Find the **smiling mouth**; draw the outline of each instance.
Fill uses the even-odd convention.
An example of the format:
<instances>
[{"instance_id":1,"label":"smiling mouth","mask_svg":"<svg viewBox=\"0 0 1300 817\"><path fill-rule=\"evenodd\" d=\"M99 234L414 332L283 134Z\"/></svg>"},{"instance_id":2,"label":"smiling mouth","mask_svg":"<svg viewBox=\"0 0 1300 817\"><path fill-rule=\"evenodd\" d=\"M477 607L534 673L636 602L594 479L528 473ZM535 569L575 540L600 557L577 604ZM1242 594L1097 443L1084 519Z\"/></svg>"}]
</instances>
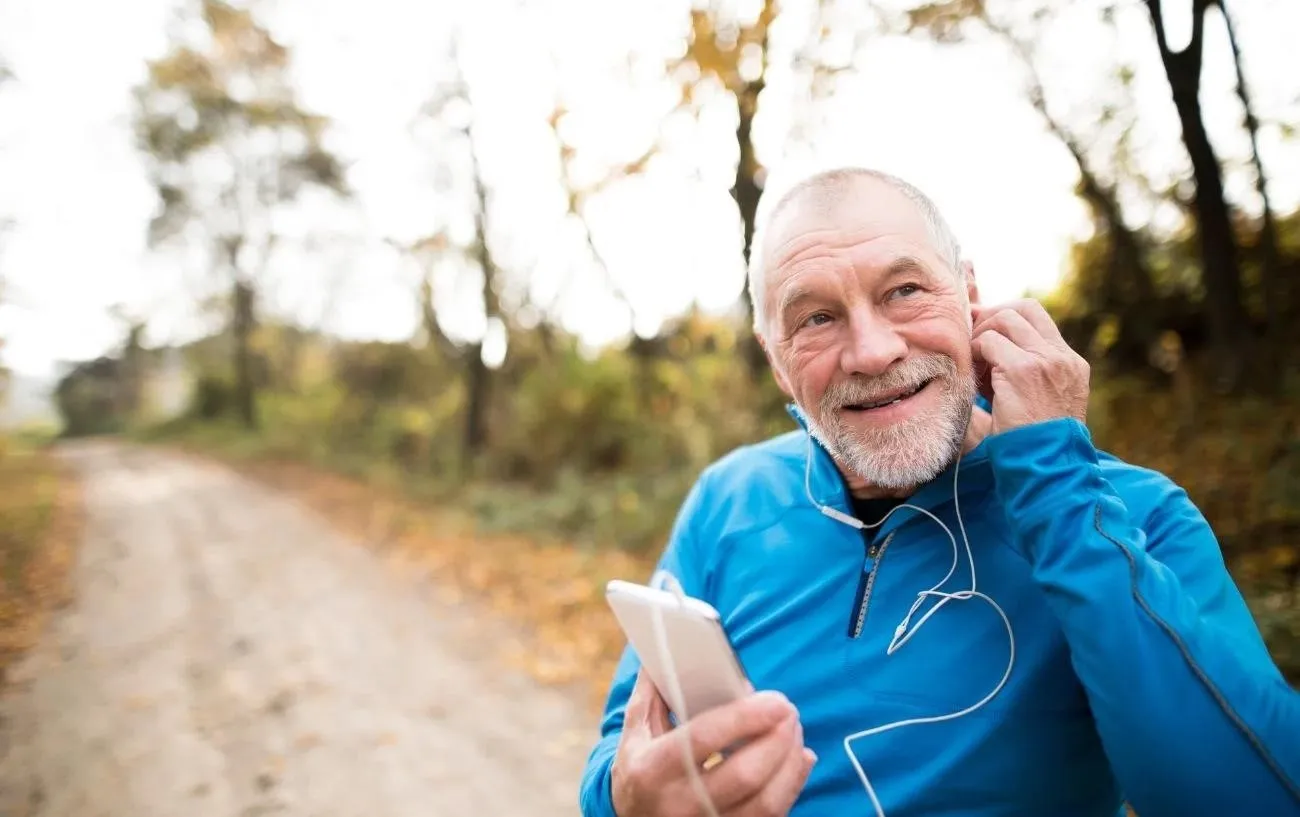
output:
<instances>
[{"instance_id":1,"label":"smiling mouth","mask_svg":"<svg viewBox=\"0 0 1300 817\"><path fill-rule=\"evenodd\" d=\"M844 410L853 411L869 411L898 403L915 395L932 383L933 378L922 382L913 388L887 396L880 400L866 403L850 404L843 406Z\"/></svg>"}]
</instances>

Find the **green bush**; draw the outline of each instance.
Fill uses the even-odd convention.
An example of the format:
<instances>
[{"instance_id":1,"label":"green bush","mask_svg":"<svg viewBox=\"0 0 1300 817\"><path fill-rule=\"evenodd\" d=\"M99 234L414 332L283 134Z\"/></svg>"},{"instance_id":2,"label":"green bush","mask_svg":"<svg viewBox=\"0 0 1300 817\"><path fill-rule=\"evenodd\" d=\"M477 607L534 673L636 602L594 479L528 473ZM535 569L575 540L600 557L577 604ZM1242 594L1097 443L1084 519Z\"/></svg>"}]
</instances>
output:
<instances>
[{"instance_id":1,"label":"green bush","mask_svg":"<svg viewBox=\"0 0 1300 817\"><path fill-rule=\"evenodd\" d=\"M470 509L485 529L567 541L585 548L614 547L647 554L661 546L688 488L706 464L738 446L794 428L770 375L754 381L717 325L695 317L639 350L610 349L598 355L583 354L570 340L547 340L523 330L510 341L513 356L490 376L486 445L468 466L462 460L466 406L464 385L453 368L426 360L427 350L371 343L339 350L334 358L347 372L314 378L300 391L266 389L259 397L263 426L253 437L229 421L200 421L172 429L191 440L241 455L291 457ZM1088 420L1098 444L1130 462L1160 470L1185 487L1219 534L1227 562L1253 608L1279 662L1293 678L1300 677L1300 602L1295 591L1300 554L1300 451L1294 418L1300 418L1300 384L1288 384L1281 396L1224 398L1199 385L1194 362L1185 362L1187 376L1128 376L1097 366ZM198 402L221 407L228 393L219 378L200 379Z\"/></svg>"},{"instance_id":2,"label":"green bush","mask_svg":"<svg viewBox=\"0 0 1300 817\"><path fill-rule=\"evenodd\" d=\"M191 415L204 420L213 420L226 416L234 406L234 389L232 384L225 378L203 373L196 381L192 400Z\"/></svg>"}]
</instances>

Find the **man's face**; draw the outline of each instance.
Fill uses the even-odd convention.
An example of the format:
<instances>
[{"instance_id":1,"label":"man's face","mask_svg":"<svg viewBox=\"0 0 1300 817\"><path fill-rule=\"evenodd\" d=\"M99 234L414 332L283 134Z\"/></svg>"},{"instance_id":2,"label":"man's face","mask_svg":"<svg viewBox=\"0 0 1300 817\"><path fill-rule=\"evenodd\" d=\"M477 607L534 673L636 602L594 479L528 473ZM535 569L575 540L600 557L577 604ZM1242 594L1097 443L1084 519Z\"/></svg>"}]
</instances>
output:
<instances>
[{"instance_id":1,"label":"man's face","mask_svg":"<svg viewBox=\"0 0 1300 817\"><path fill-rule=\"evenodd\" d=\"M766 348L778 382L808 416L810 429L842 466L874 486L888 490L909 489L937 477L959 451L978 385L970 348L970 303L978 298L969 270L953 270L933 245L919 209L899 191L872 178L856 181L854 190L829 209L809 206L810 196L792 202L772 226L768 247Z\"/></svg>"}]
</instances>

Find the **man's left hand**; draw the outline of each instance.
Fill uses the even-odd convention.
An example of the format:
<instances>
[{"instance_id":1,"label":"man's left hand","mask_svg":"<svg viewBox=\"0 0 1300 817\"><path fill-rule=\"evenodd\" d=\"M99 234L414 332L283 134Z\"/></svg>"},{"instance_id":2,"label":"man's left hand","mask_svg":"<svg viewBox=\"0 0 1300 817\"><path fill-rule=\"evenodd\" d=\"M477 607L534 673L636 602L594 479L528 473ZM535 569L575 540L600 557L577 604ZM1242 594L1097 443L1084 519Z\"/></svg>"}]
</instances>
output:
<instances>
[{"instance_id":1,"label":"man's left hand","mask_svg":"<svg viewBox=\"0 0 1300 817\"><path fill-rule=\"evenodd\" d=\"M1026 299L992 306L972 305L973 319L972 346L975 362L981 369L980 389L992 404L992 434L1039 422L1067 417L1085 421L1089 391L1090 365L1065 342L1057 327L1041 304L1035 300Z\"/></svg>"}]
</instances>

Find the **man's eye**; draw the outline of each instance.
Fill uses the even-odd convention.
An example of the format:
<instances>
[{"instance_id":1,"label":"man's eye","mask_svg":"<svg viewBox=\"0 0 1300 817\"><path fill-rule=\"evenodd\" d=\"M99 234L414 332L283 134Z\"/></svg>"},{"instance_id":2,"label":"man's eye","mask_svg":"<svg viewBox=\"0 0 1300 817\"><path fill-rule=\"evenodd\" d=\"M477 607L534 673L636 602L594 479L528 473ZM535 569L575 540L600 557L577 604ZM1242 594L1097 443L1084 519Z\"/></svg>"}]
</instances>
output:
<instances>
[{"instance_id":1,"label":"man's eye","mask_svg":"<svg viewBox=\"0 0 1300 817\"><path fill-rule=\"evenodd\" d=\"M802 326L817 326L822 325L831 319L827 313L821 312L811 315L803 321Z\"/></svg>"},{"instance_id":2,"label":"man's eye","mask_svg":"<svg viewBox=\"0 0 1300 817\"><path fill-rule=\"evenodd\" d=\"M915 294L920 291L920 286L913 284L907 284L896 288L892 294L896 296L907 297Z\"/></svg>"}]
</instances>

